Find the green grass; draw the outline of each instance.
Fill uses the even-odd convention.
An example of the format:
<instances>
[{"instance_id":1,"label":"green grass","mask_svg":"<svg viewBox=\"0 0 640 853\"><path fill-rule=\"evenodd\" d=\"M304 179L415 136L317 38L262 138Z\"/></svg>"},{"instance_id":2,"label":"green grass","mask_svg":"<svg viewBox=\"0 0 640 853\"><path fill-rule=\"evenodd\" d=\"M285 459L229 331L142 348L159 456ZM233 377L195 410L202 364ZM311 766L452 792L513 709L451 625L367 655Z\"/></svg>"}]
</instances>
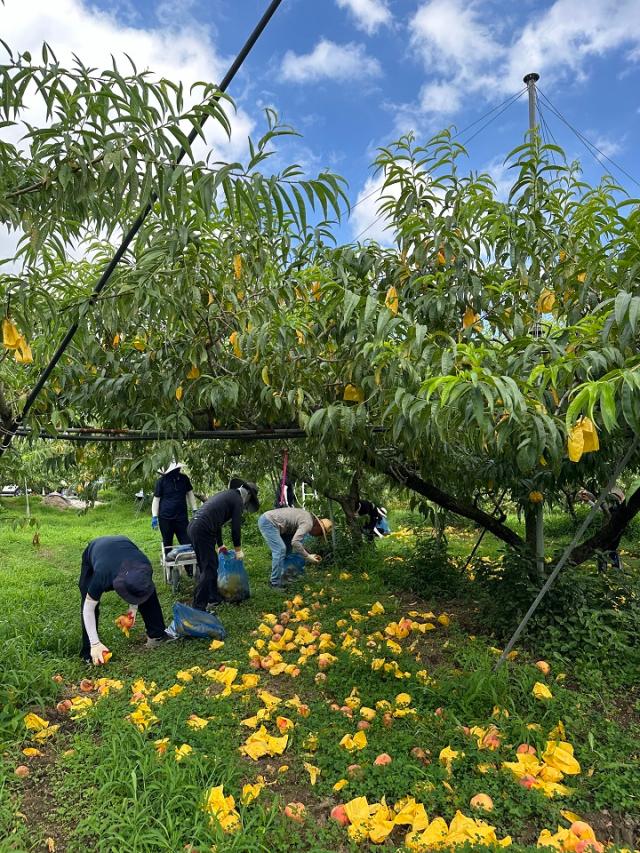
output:
<instances>
[{"instance_id":1,"label":"green grass","mask_svg":"<svg viewBox=\"0 0 640 853\"><path fill-rule=\"evenodd\" d=\"M296 589L311 606L309 628L316 618L337 643L336 659L323 684L316 684L317 662L313 656L297 678L261 673L261 686L285 700L296 694L311 710L305 718L289 707L280 711L296 723L284 755L253 762L241 756L239 748L251 731L239 723L263 707L255 689L222 697L211 680L197 675L180 694L152 708L160 721L143 734L128 721L132 681L141 676L164 690L176 682L176 671L198 665L206 670L224 663L250 674L247 653L264 612L279 613L284 599L267 586L269 559L252 518L246 526L245 549L254 597L239 607L223 606L219 614L229 633L223 650L211 653L206 642L184 641L151 651L144 650L140 625L127 641L112 623L124 609L114 593L104 596L100 635L115 655L101 675L123 680L124 689L99 700L83 720L61 719L61 729L36 758L26 759L20 751L28 742L22 716L32 709L54 721L56 701L78 693L78 680L95 674L79 662L79 593L77 587L81 552L92 537L117 532L131 536L157 564L159 538L150 528L148 515L136 516L133 505L114 502L83 515L43 508L35 501L40 546L32 545L34 529L3 526L0 550L0 730L0 852L46 850L46 838L53 838L58 851L179 851L191 844L194 850L325 852L358 849L348 841L346 831L327 819L332 805L360 795L393 803L409 794L424 803L430 818L440 815L450 820L458 809L470 815L469 799L480 790L492 796L496 808L487 818L500 836L511 834L519 851L534 845L540 830L566 824L559 812L566 807L592 821L605 841L603 812L637 815L640 810L638 709L630 696L618 695L603 671L582 671L580 665L556 656L551 677L543 679L526 650L495 676L493 641L468 625L476 619L472 602L423 601L395 589L389 577L390 557L411 560L411 540L387 539L373 550L315 569ZM524 741L543 749L548 733L562 719L583 771L568 781L574 792L567 798L549 800L536 791L525 791L500 764L514 759L515 746ZM355 723L329 707L334 702L341 706L355 687L364 706L408 692L417 716L394 719L390 729L383 725L380 711L367 732L368 746L354 759L338 744L343 734L355 734ZM367 638L413 609L452 613L451 625L403 640L398 665L411 676L404 680L371 668L372 658L394 659L386 646L367 647ZM241 831L226 836L201 809L204 792L216 784L235 797L242 819ZM498 751L481 750L461 727L497 723L503 740ZM239 806L241 786L262 774L269 783L255 804ZM281 814L284 802L304 801L309 816L303 825L294 824ZM331 788L357 760L363 773L338 795ZM450 746L462 754L450 775L438 760L440 749ZM340 649L341 633L352 627L362 658ZM471 549L473 530L450 534L451 550ZM547 681L554 695L548 703L534 699L530 691L537 680ZM173 599L156 570L156 582L168 618ZM173 759L173 748L188 742L194 751L179 764ZM410 755L415 745L430 750L432 761L426 766ZM211 720L205 729L193 730L185 722L191 713ZM152 741L168 736L171 750L159 759ZM381 849L401 850L404 833L397 831ZM304 761L321 768L317 785L311 788ZM388 767L374 767L373 758L384 751L394 758ZM21 762L30 765L30 777L19 780L12 771ZM376 599L384 604L385 615L366 617ZM3 505L19 516L20 502L6 501ZM317 752L307 749L309 734L318 737ZM491 717L495 706L508 710L509 717ZM477 764L489 762L496 767L484 776ZM415 674L425 668L431 678L425 685ZM489 536L484 556L496 555ZM366 618L356 622L351 611L357 610ZM51 680L55 673L63 675L63 685ZM179 598L189 600L186 583Z\"/></svg>"}]
</instances>

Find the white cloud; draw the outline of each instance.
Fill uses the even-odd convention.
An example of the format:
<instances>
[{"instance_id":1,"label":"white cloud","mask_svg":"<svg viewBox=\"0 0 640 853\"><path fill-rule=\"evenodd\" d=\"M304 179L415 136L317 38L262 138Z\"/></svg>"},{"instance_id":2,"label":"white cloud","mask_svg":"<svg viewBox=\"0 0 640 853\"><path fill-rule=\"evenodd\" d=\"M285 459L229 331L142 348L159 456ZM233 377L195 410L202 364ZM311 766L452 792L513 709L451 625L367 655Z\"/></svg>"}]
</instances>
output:
<instances>
[{"instance_id":1,"label":"white cloud","mask_svg":"<svg viewBox=\"0 0 640 853\"><path fill-rule=\"evenodd\" d=\"M30 0L26 3L16 0L5 0L5 6L0 6L0 29L3 38L14 51L30 50L34 56L39 56L43 40L48 42L61 63L71 63L74 52L85 64L97 67L109 67L113 54L122 70L130 68L124 53L132 57L139 71L149 69L156 75L184 83L186 104L200 97L196 92L190 99L189 86L198 81L214 82L221 79L229 62L218 53L206 29L187 18L180 17L177 26L162 22L155 28L145 29L120 21L114 14L101 11L81 0ZM240 108L230 119L232 124L232 138L230 143L221 128L213 123L205 127L208 145L215 145L214 158L237 159L246 149L246 138L254 126L254 119ZM203 146L197 150L197 156L204 156L207 150Z\"/></svg>"},{"instance_id":2,"label":"white cloud","mask_svg":"<svg viewBox=\"0 0 640 853\"><path fill-rule=\"evenodd\" d=\"M379 209L382 197L392 195L397 198L398 192L397 188L389 188L383 191L383 185L385 177L383 173L367 178L354 203L349 221L352 237L361 241L374 240L383 245L390 245L392 241L392 233L388 228L386 217L380 215Z\"/></svg>"},{"instance_id":3,"label":"white cloud","mask_svg":"<svg viewBox=\"0 0 640 853\"><path fill-rule=\"evenodd\" d=\"M488 29L482 22L482 12L478 5L457 0L431 0L419 7L410 23L412 45L420 51L426 63L441 70L453 70L464 74L471 63L474 67L493 59L500 53L500 47Z\"/></svg>"},{"instance_id":4,"label":"white cloud","mask_svg":"<svg viewBox=\"0 0 640 853\"><path fill-rule=\"evenodd\" d=\"M380 26L387 26L391 24L392 20L392 16L387 4L387 0L336 0L339 7L348 10L355 19L356 26L371 35L377 31Z\"/></svg>"},{"instance_id":5,"label":"white cloud","mask_svg":"<svg viewBox=\"0 0 640 853\"><path fill-rule=\"evenodd\" d=\"M462 98L462 94L458 87L450 82L434 82L423 85L420 94L420 106L423 113L437 113L443 115L448 115L457 112L460 107Z\"/></svg>"},{"instance_id":6,"label":"white cloud","mask_svg":"<svg viewBox=\"0 0 640 853\"><path fill-rule=\"evenodd\" d=\"M330 80L341 81L368 78L380 76L382 71L378 60L367 55L365 47L361 44L351 43L340 45L323 38L318 43L310 54L299 55L290 50L285 54L282 64L282 75L285 80L300 83L314 82L322 80Z\"/></svg>"},{"instance_id":7,"label":"white cloud","mask_svg":"<svg viewBox=\"0 0 640 853\"><path fill-rule=\"evenodd\" d=\"M423 116L457 111L467 95L490 101L514 94L522 87L524 74L534 71L541 74L540 85L543 91L571 75L579 80L588 78L590 59L626 49L627 62L640 61L640 18L638 0L556 0L541 12L535 3L528 6L535 14L522 23L496 15L496 4L490 0L428 0L421 4L409 22L410 44L415 54L421 59L430 78L421 93L418 111Z\"/></svg>"}]
</instances>

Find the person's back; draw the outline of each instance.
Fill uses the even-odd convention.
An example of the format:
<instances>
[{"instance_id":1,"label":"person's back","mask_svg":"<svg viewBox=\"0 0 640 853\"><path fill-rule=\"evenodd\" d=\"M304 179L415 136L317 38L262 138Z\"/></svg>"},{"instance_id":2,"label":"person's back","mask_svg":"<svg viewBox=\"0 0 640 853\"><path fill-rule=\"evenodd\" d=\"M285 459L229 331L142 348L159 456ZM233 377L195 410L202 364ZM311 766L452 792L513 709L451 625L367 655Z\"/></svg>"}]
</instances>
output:
<instances>
[{"instance_id":1,"label":"person's back","mask_svg":"<svg viewBox=\"0 0 640 853\"><path fill-rule=\"evenodd\" d=\"M241 512L243 507L243 501L238 489L227 489L212 496L194 513L193 522L204 525L212 530L219 528L227 521L231 519L235 512Z\"/></svg>"},{"instance_id":2,"label":"person's back","mask_svg":"<svg viewBox=\"0 0 640 853\"><path fill-rule=\"evenodd\" d=\"M121 566L123 562L130 561L150 563L147 557L136 544L123 534L98 537L90 542L85 552L90 562L91 567L95 573L109 573Z\"/></svg>"}]
</instances>

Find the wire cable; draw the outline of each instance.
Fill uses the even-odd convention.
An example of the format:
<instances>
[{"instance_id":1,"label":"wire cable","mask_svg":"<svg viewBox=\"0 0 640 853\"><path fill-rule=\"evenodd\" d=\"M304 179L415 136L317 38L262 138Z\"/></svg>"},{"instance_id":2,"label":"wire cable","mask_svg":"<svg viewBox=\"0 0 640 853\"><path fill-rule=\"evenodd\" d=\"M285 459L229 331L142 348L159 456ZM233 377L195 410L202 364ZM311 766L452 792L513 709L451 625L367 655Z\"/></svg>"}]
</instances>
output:
<instances>
[{"instance_id":1,"label":"wire cable","mask_svg":"<svg viewBox=\"0 0 640 853\"><path fill-rule=\"evenodd\" d=\"M583 133L573 126L553 104L547 96L538 88L537 90L547 107L574 133L600 165L604 165L594 151L618 170L637 186L640 187L640 183L637 179L605 153L597 146L586 137Z\"/></svg>"},{"instance_id":2,"label":"wire cable","mask_svg":"<svg viewBox=\"0 0 640 853\"><path fill-rule=\"evenodd\" d=\"M485 129L504 113L511 106L522 97L522 95L528 90L524 89L511 99L501 110L469 137L460 144L467 145Z\"/></svg>"}]
</instances>

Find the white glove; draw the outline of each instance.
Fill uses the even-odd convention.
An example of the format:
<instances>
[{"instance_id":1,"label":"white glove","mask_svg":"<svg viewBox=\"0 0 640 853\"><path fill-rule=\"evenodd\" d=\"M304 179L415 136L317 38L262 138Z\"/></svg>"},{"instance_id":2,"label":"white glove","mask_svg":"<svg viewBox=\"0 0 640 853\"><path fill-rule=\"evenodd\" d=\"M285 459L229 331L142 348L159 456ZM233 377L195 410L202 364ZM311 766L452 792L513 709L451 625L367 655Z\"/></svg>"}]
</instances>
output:
<instances>
[{"instance_id":1,"label":"white glove","mask_svg":"<svg viewBox=\"0 0 640 853\"><path fill-rule=\"evenodd\" d=\"M91 645L91 658L94 665L101 665L105 662L103 658L105 653L109 652L109 650L102 642L98 642Z\"/></svg>"},{"instance_id":2,"label":"white glove","mask_svg":"<svg viewBox=\"0 0 640 853\"><path fill-rule=\"evenodd\" d=\"M315 564L319 564L322 560L321 556L317 554L310 554L308 558L308 561Z\"/></svg>"},{"instance_id":3,"label":"white glove","mask_svg":"<svg viewBox=\"0 0 640 853\"><path fill-rule=\"evenodd\" d=\"M244 558L244 553L242 549L236 549L235 552L236 559L241 560L245 559Z\"/></svg>"}]
</instances>

